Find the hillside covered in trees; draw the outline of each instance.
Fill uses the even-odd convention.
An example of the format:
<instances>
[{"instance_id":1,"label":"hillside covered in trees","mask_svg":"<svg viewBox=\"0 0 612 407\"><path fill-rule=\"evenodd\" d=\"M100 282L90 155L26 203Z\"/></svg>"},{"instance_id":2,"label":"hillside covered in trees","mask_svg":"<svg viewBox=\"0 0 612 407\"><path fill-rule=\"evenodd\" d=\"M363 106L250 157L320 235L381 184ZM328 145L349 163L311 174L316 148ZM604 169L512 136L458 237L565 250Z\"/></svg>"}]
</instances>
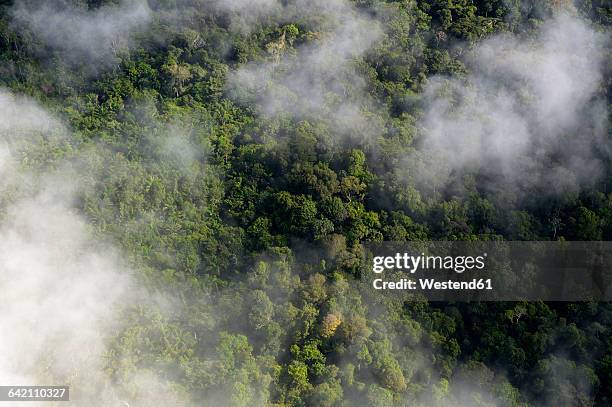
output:
<instances>
[{"instance_id":1,"label":"hillside covered in trees","mask_svg":"<svg viewBox=\"0 0 612 407\"><path fill-rule=\"evenodd\" d=\"M375 293L364 273L363 243L388 241L465 240L591 241L612 240L612 146L609 127L611 2L603 0L255 0L0 0L0 339L0 384L71 384L71 406L111 406L609 406L612 402L612 305L599 302L431 302Z\"/></svg>"}]
</instances>

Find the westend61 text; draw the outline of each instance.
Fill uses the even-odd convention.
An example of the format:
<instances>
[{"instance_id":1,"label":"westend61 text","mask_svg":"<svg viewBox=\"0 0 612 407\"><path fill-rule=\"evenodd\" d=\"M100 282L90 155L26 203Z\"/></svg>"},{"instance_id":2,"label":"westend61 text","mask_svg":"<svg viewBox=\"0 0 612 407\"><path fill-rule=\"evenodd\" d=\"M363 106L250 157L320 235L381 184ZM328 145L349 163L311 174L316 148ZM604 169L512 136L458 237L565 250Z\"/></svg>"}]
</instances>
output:
<instances>
[{"instance_id":1,"label":"westend61 text","mask_svg":"<svg viewBox=\"0 0 612 407\"><path fill-rule=\"evenodd\" d=\"M452 280L440 281L430 278L421 278L417 281L403 278L398 281L385 281L381 279L375 279L373 282L373 287L378 290L448 290L492 290L493 288L491 279L473 279L469 281L454 281Z\"/></svg>"}]
</instances>

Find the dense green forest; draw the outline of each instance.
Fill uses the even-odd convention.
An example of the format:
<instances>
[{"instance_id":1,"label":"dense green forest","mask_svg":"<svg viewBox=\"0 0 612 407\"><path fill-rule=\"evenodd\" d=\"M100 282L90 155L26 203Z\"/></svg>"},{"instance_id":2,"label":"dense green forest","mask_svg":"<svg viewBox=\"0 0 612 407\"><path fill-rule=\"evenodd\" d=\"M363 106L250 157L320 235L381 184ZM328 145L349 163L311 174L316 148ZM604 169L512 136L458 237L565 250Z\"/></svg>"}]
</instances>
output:
<instances>
[{"instance_id":1,"label":"dense green forest","mask_svg":"<svg viewBox=\"0 0 612 407\"><path fill-rule=\"evenodd\" d=\"M85 368L26 370L30 376L70 385L75 405L160 406L606 406L612 403L612 308L609 303L525 302L445 303L377 295L365 280L363 242L445 240L612 240L612 148L608 123L610 76L609 26L612 21L611 2L604 0L377 0L274 0L22 1L0 0L0 140L16 164L11 176L3 172L3 148L0 153L0 247L0 273L10 269L10 237L22 233L32 216L42 213L23 241L34 242L38 233L61 248L61 262L75 259L61 229L76 215L93 241L79 246L75 254L92 250L120 260L146 292L113 313L114 327L105 331L98 379L87 388L78 381L91 374ZM52 198L36 198L32 207L22 203L45 186ZM54 201L67 196L64 217L55 217ZM8 272L0 278L0 295L8 294ZM160 393L151 392L144 378L153 378ZM2 381L22 378L0 369ZM76 267L85 274L89 263Z\"/></svg>"}]
</instances>

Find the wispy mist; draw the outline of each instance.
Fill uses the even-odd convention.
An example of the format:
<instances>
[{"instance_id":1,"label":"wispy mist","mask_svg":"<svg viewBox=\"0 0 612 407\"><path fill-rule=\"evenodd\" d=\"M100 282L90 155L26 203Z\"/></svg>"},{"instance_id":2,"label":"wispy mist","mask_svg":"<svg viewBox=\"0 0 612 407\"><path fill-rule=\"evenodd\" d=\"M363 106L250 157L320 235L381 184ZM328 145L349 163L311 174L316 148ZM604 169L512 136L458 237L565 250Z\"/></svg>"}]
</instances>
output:
<instances>
[{"instance_id":1,"label":"wispy mist","mask_svg":"<svg viewBox=\"0 0 612 407\"><path fill-rule=\"evenodd\" d=\"M420 124L424 129L419 146L422 157L407 156L401 171L408 169L426 194L444 188L467 173L477 173L485 176L480 184L498 191L524 191L538 189L554 194L574 191L597 180L602 171L601 158L611 156L603 137L607 116L604 104L595 98L602 80L603 56L606 38L577 17L562 14L543 23L536 38L521 38L509 34L495 36L476 46L465 59L470 73L464 78L434 77L425 88L425 114Z\"/></svg>"},{"instance_id":2,"label":"wispy mist","mask_svg":"<svg viewBox=\"0 0 612 407\"><path fill-rule=\"evenodd\" d=\"M23 1L17 2L12 11L15 24L29 29L38 41L52 50L63 51L61 58L66 58L72 63L84 64L93 69L98 67L111 65L116 62L119 54L133 46L132 35L145 27L152 20L152 14L145 0L123 0L117 5L108 5L93 9L89 9L82 5L78 6L75 2L67 0L54 0L52 1Z\"/></svg>"},{"instance_id":3,"label":"wispy mist","mask_svg":"<svg viewBox=\"0 0 612 407\"><path fill-rule=\"evenodd\" d=\"M334 130L342 134L350 131L364 134L373 132L378 123L368 121L366 112L373 109L374 101L367 96L365 79L356 70L354 62L381 38L382 32L376 21L357 10L352 4L344 0L335 0L328 2L311 1L295 2L295 14L304 19L320 19L326 23L321 26L312 28L309 40L293 49L289 32L285 32L275 41L268 45L268 57L266 61L249 63L229 75L228 82L228 91L234 99L255 105L260 114L270 117L286 114L298 119L313 117L327 121Z\"/></svg>"},{"instance_id":4,"label":"wispy mist","mask_svg":"<svg viewBox=\"0 0 612 407\"><path fill-rule=\"evenodd\" d=\"M119 386L112 385L105 371L108 344L122 327L121 312L128 307L148 304L134 274L122 259L121 253L110 244L95 236L85 220L75 210L74 199L81 186L78 180L83 176L66 159L43 171L32 169L29 160L36 160L37 146L47 143L59 144L70 137L69 133L60 123L32 101L1 91L0 96L0 182L0 292L0 323L4 327L0 333L0 348L8 350L0 355L0 383L16 385L54 384L71 386L71 401L78 406L99 406L120 405L123 395L119 388L143 389L130 399L132 406L162 400L164 405L179 405L179 401L155 375L144 376L141 372L124 378Z\"/></svg>"}]
</instances>

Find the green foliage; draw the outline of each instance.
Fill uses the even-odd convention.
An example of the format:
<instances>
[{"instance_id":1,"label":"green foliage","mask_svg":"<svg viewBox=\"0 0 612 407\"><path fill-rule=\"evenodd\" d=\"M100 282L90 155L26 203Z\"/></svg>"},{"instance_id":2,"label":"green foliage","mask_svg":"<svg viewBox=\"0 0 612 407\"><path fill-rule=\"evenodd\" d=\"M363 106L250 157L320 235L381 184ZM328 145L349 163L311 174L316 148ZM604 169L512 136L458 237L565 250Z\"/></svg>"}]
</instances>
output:
<instances>
[{"instance_id":1,"label":"green foliage","mask_svg":"<svg viewBox=\"0 0 612 407\"><path fill-rule=\"evenodd\" d=\"M581 193L570 193L557 200L536 196L512 206L480 189L475 177L467 174L459 192L432 185L433 195L422 194L410 177L395 168L415 151L422 128L417 128L423 87L433 75L465 75L468 71L458 56L479 40L499 31L528 31L543 16L552 13L553 2L484 0L355 1L357 6L381 19L384 36L369 53L353 62L364 77L366 93L381 104L368 117L381 128L371 138L348 142L323 118L292 119L289 109L278 117L259 115L227 98L226 77L237 66L269 58L283 35L288 54L325 38L313 21L284 21L282 26L259 25L247 33L230 30L228 19L191 7L184 27L167 26L162 18L115 67L95 75L50 54L25 31L16 31L9 21L8 2L0 2L0 85L31 95L66 122L75 135L73 142L54 142L52 137L23 153L23 167L34 170L53 166L65 157L83 156L89 175L74 205L99 236L115 240L153 289L172 287L185 314L169 315L153 310L130 310L108 356L107 371L116 382L134 372L154 372L192 396L195 405L265 406L438 405L522 406L530 403L552 405L609 405L612 401L612 310L609 304L479 303L457 304L398 301L390 296L374 299L358 278L364 255L359 244L372 241L477 240L591 240L612 239L612 200L607 181ZM602 26L610 24L610 6L599 0L578 2L577 9ZM196 1L148 1L157 14ZM520 201L508 190L509 202ZM93 7L106 2L88 2Z\"/></svg>"}]
</instances>

